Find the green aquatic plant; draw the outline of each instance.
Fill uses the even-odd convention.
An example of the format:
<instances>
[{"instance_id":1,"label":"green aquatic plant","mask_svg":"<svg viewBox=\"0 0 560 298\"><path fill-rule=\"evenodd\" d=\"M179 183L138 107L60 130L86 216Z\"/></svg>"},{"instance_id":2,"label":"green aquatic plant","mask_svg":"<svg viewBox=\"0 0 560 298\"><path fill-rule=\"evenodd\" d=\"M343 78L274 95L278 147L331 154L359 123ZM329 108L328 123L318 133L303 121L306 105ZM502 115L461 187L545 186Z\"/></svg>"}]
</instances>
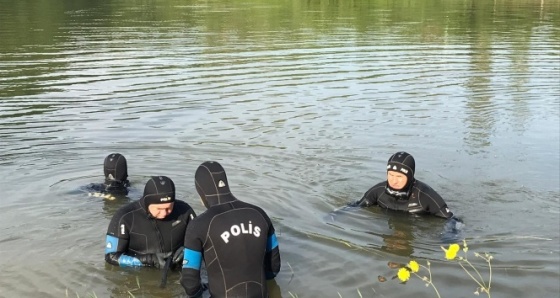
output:
<instances>
[{"instance_id":1,"label":"green aquatic plant","mask_svg":"<svg viewBox=\"0 0 560 298\"><path fill-rule=\"evenodd\" d=\"M456 262L477 285L477 289L473 293L478 296L482 293L486 293L489 298L491 298L491 294L492 270L491 263L493 256L487 253L482 254L474 252L474 256L483 259L487 264L489 269L488 276L488 281L485 280L479 270L472 264L468 258L468 253L469 249L465 240L463 240L463 248L458 244L452 244L447 247L441 247L445 254L445 260ZM428 260L425 266L420 264L416 260L412 260L407 264L405 265L392 262L387 263L389 267L394 269L399 268L393 279L397 278L402 283L406 283L412 276L416 276L425 283L426 287L431 286L435 292L438 298L442 298L437 288L434 284L432 278L431 264ZM386 281L386 277L380 276L377 278L382 282ZM462 250L463 254L459 255Z\"/></svg>"}]
</instances>

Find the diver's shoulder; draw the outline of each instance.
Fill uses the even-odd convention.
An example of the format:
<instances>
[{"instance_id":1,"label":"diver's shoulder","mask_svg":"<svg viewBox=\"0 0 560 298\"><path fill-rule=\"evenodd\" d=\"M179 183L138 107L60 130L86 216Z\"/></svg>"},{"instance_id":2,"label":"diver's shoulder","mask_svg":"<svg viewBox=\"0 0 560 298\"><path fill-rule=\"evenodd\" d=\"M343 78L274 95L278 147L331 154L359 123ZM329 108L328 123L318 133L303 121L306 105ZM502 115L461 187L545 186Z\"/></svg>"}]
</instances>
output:
<instances>
[{"instance_id":1,"label":"diver's shoulder","mask_svg":"<svg viewBox=\"0 0 560 298\"><path fill-rule=\"evenodd\" d=\"M250 208L255 209L260 211L264 211L262 208L254 204L250 203L238 199L233 202L233 203L236 208Z\"/></svg>"},{"instance_id":2,"label":"diver's shoulder","mask_svg":"<svg viewBox=\"0 0 560 298\"><path fill-rule=\"evenodd\" d=\"M248 203L243 201L237 200L237 201L235 204L237 209L243 209L247 210L248 209L253 210L257 212L266 219L270 220L270 217L269 217L267 212L262 208L254 204Z\"/></svg>"},{"instance_id":3,"label":"diver's shoulder","mask_svg":"<svg viewBox=\"0 0 560 298\"><path fill-rule=\"evenodd\" d=\"M195 230L207 230L207 229L212 221L216 216L217 215L221 214L210 208L195 216L190 222L188 226L188 229Z\"/></svg>"},{"instance_id":4,"label":"diver's shoulder","mask_svg":"<svg viewBox=\"0 0 560 298\"><path fill-rule=\"evenodd\" d=\"M105 191L105 185L101 183L91 183L81 188L90 193L104 193Z\"/></svg>"},{"instance_id":5,"label":"diver's shoulder","mask_svg":"<svg viewBox=\"0 0 560 298\"><path fill-rule=\"evenodd\" d=\"M414 185L413 187L425 192L429 191L433 191L433 188L426 183L421 181L417 179L415 179Z\"/></svg>"},{"instance_id":6,"label":"diver's shoulder","mask_svg":"<svg viewBox=\"0 0 560 298\"><path fill-rule=\"evenodd\" d=\"M114 216L124 216L138 212L143 211L142 207L139 201L133 201L121 207L116 211Z\"/></svg>"},{"instance_id":7,"label":"diver's shoulder","mask_svg":"<svg viewBox=\"0 0 560 298\"><path fill-rule=\"evenodd\" d=\"M378 183L371 187L372 190L382 189L384 190L386 188L387 182L388 181L382 181Z\"/></svg>"},{"instance_id":8,"label":"diver's shoulder","mask_svg":"<svg viewBox=\"0 0 560 298\"><path fill-rule=\"evenodd\" d=\"M385 191L387 182L386 181L382 181L376 184L371 187L366 191L365 196L375 193L377 194L381 193Z\"/></svg>"}]
</instances>

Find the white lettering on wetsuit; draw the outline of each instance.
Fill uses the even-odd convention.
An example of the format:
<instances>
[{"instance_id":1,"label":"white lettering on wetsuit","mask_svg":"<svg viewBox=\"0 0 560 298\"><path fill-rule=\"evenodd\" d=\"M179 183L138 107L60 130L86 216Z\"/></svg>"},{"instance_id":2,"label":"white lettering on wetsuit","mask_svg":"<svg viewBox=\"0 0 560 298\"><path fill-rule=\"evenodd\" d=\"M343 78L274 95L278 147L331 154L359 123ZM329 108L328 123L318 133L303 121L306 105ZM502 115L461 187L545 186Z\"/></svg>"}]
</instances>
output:
<instances>
[{"instance_id":1,"label":"white lettering on wetsuit","mask_svg":"<svg viewBox=\"0 0 560 298\"><path fill-rule=\"evenodd\" d=\"M260 237L261 228L257 226L253 226L251 222L250 220L247 226L243 223L242 223L238 225L232 225L229 230L230 231L225 231L221 234L221 238L223 239L225 243L228 243L231 236L238 236L242 234L246 234L253 235L256 237Z\"/></svg>"}]
</instances>

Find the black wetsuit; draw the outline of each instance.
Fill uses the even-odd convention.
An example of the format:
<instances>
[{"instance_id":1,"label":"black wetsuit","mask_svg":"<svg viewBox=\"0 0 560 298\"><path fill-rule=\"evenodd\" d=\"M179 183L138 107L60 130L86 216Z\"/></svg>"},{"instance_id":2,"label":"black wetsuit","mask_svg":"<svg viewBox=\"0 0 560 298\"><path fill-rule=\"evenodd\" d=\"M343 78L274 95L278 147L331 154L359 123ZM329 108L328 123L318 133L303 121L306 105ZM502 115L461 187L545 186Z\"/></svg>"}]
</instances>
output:
<instances>
[{"instance_id":1,"label":"black wetsuit","mask_svg":"<svg viewBox=\"0 0 560 298\"><path fill-rule=\"evenodd\" d=\"M128 194L128 188L130 184L128 180L123 181L125 182L111 181L107 181L104 183L91 183L84 188L89 192L94 194L109 195L118 196L123 195L123 196Z\"/></svg>"},{"instance_id":2,"label":"black wetsuit","mask_svg":"<svg viewBox=\"0 0 560 298\"><path fill-rule=\"evenodd\" d=\"M448 208L446 203L439 194L426 184L418 180L414 180L407 197L403 198L400 198L390 195L387 190L387 181L381 182L370 188L356 204L357 206L366 207L374 205L377 205L383 208L394 210L404 211L417 214L426 213L432 214L444 218L450 218L454 215Z\"/></svg>"},{"instance_id":3,"label":"black wetsuit","mask_svg":"<svg viewBox=\"0 0 560 298\"><path fill-rule=\"evenodd\" d=\"M175 200L172 212L163 219L155 219L149 213L145 204L145 197L139 200L124 206L117 211L110 222L107 233L105 252L105 259L108 263L124 267L131 266L154 266L157 259L154 255L158 253L172 253L182 246L187 226L195 216L195 212L191 208L186 202Z\"/></svg>"},{"instance_id":4,"label":"black wetsuit","mask_svg":"<svg viewBox=\"0 0 560 298\"><path fill-rule=\"evenodd\" d=\"M268 297L266 280L274 278L280 269L280 253L274 228L269 217L261 208L238 200L230 193L225 175L221 166L210 163L204 163L199 169L204 166L209 166L207 175L201 175L197 169L196 182L196 187L208 210L194 219L187 229L184 245L185 247L181 283L189 297L199 297L204 289L201 283L200 274L201 263L204 259L207 272L211 297Z\"/></svg>"}]
</instances>

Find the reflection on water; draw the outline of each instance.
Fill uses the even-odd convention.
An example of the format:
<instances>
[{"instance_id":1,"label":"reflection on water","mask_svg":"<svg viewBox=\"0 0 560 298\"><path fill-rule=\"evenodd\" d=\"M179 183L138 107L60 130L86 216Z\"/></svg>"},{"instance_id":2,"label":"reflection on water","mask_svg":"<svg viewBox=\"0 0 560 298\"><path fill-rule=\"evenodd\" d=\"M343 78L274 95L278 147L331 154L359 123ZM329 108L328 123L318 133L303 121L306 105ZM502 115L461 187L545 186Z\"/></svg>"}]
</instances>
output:
<instances>
[{"instance_id":1,"label":"reflection on water","mask_svg":"<svg viewBox=\"0 0 560 298\"><path fill-rule=\"evenodd\" d=\"M386 252L400 256L408 257L412 256L414 252L413 245L414 241L414 237L412 233L412 221L406 219L400 218L397 220L390 218L388 222L389 226L393 233L386 235L382 235L383 241L383 246L381 246L381 250Z\"/></svg>"},{"instance_id":2,"label":"reflection on water","mask_svg":"<svg viewBox=\"0 0 560 298\"><path fill-rule=\"evenodd\" d=\"M103 201L103 212L106 216L107 219L111 219L114 213L121 207L132 201L128 197L124 196L119 196L112 199L111 200L105 199Z\"/></svg>"},{"instance_id":3,"label":"reflection on water","mask_svg":"<svg viewBox=\"0 0 560 298\"><path fill-rule=\"evenodd\" d=\"M465 237L473 250L493 252L496 261L494 293L498 296L558 296L558 247L560 216L560 108L560 54L559 50L560 4L557 0L438 1L434 0L275 1L167 0L145 1L0 1L0 157L3 191L0 206L8 211L0 219L0 246L2 273L0 297L61 297L94 293L100 297L181 297L178 272L171 273L167 289L158 289L160 274L157 270L122 270L103 263L103 238L112 214L121 206L140 197L148 176L164 174L176 181L178 197L192 205L198 214L203 211L193 186L195 168L204 160L217 160L227 168L235 196L264 208L273 218L282 251L282 271L270 288L274 297L310 297L355 296L358 290L365 296L395 297L432 295L424 289L374 281L377 275L389 276L387 261L431 260L442 297L468 296L474 291L457 268L442 259L441 243L445 242L446 222L436 218L400 216L377 209L343 209L332 218L325 216L359 197L376 181L383 178L387 158L398 149L411 152L418 160L417 177L433 186L465 223L456 239ZM128 157L132 187L128 196L109 200L88 195L83 186L100 181L103 157L118 150ZM25 287L18 281L29 280Z\"/></svg>"}]
</instances>

